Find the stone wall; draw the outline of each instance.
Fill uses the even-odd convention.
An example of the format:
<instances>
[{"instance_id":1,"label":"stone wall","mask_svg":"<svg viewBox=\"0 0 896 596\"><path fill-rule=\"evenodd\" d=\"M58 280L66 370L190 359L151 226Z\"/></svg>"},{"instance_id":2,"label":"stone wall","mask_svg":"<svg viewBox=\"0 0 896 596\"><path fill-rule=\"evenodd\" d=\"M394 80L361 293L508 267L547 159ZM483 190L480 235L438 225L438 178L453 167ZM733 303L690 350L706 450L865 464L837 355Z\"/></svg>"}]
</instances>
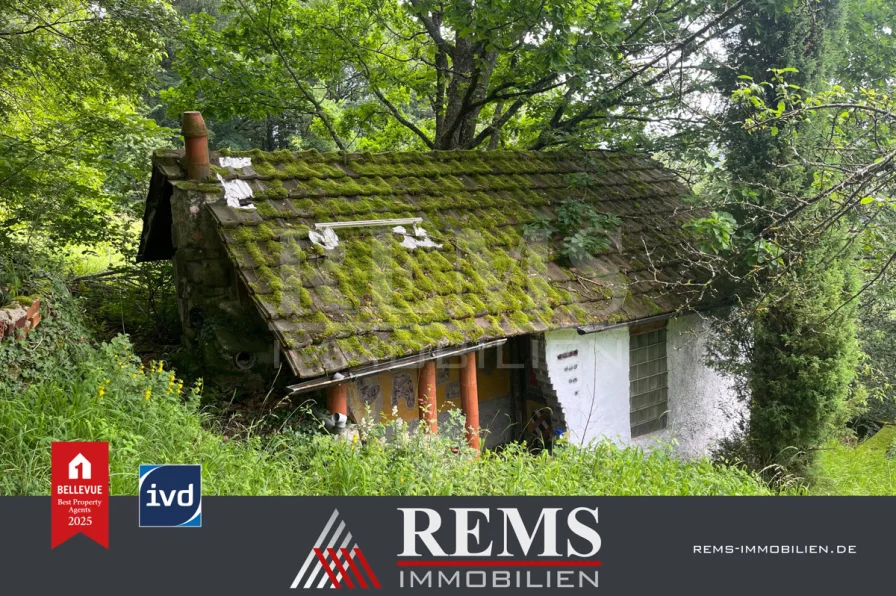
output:
<instances>
[{"instance_id":1,"label":"stone wall","mask_svg":"<svg viewBox=\"0 0 896 596\"><path fill-rule=\"evenodd\" d=\"M175 248L173 263L179 312L183 329L184 344L200 359L208 377L224 384L261 388L276 371L279 347L252 303L247 291L241 291L239 280L226 254L211 215L203 206L210 200L223 200L211 194L178 188L176 184L171 197L172 223L172 237Z\"/></svg>"}]
</instances>

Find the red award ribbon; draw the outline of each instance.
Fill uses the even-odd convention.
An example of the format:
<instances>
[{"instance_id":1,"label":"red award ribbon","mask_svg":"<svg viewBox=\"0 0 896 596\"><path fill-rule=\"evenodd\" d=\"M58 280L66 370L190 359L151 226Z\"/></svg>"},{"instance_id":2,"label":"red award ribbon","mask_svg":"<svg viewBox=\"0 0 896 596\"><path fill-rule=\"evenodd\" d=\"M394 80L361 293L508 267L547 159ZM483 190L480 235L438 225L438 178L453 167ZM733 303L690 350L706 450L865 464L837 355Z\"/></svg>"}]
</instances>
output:
<instances>
[{"instance_id":1,"label":"red award ribbon","mask_svg":"<svg viewBox=\"0 0 896 596\"><path fill-rule=\"evenodd\" d=\"M109 544L108 534L109 496L109 455L107 442L53 442L51 462L52 489L51 500L51 549L80 532L106 548Z\"/></svg>"}]
</instances>

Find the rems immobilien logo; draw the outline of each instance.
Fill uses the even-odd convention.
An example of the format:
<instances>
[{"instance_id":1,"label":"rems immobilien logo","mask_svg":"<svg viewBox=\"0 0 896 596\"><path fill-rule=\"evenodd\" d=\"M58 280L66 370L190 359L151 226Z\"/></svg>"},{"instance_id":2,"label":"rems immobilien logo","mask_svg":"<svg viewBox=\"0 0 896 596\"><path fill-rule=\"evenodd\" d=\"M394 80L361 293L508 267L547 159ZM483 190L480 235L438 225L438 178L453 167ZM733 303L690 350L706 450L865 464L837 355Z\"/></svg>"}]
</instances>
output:
<instances>
[{"instance_id":1,"label":"rems immobilien logo","mask_svg":"<svg viewBox=\"0 0 896 596\"><path fill-rule=\"evenodd\" d=\"M380 587L380 579L390 587L418 590L422 588L469 588L594 589L598 587L598 573L601 563L596 557L601 548L601 540L598 530L598 508L578 507L567 510L563 508L458 508L440 510L433 508L397 508L401 515L401 551L395 554L394 567L373 570L335 510L292 583L291 588Z\"/></svg>"}]
</instances>

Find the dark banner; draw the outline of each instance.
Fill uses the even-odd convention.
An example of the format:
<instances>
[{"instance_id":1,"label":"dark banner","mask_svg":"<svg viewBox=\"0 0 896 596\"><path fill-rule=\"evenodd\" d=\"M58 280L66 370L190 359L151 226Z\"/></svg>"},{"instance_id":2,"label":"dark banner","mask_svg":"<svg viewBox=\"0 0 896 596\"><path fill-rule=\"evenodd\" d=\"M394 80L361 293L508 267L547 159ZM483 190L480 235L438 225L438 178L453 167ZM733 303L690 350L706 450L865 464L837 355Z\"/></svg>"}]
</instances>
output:
<instances>
[{"instance_id":1,"label":"dark banner","mask_svg":"<svg viewBox=\"0 0 896 596\"><path fill-rule=\"evenodd\" d=\"M51 499L34 497L0 497L0 585L7 594L210 594L295 595L325 589L370 590L384 594L475 591L533 596L558 593L645 594L649 593L722 594L805 594L890 593L896 521L893 498L643 498L621 497L516 498L300 497L202 497L188 477L181 481L187 488L166 492L150 473L141 484L141 490L155 490L143 502L190 509L191 525L176 517L169 527L139 527L148 514L133 496L111 498L108 550L80 534L51 549Z\"/></svg>"}]
</instances>

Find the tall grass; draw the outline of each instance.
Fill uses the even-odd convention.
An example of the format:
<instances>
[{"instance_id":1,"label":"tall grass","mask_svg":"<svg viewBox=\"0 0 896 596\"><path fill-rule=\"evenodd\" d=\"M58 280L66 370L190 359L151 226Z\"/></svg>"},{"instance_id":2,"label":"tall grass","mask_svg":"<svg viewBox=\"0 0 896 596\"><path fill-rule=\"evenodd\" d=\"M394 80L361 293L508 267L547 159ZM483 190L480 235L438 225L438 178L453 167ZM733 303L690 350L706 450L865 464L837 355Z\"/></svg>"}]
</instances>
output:
<instances>
[{"instance_id":1,"label":"tall grass","mask_svg":"<svg viewBox=\"0 0 896 596\"><path fill-rule=\"evenodd\" d=\"M814 483L810 493L821 495L879 495L896 496L896 453L896 426L886 426L867 441L854 445L838 442L832 442L820 453L813 471Z\"/></svg>"},{"instance_id":2,"label":"tall grass","mask_svg":"<svg viewBox=\"0 0 896 596\"><path fill-rule=\"evenodd\" d=\"M636 448L621 449L607 442L585 449L568 446L534 457L518 446L476 457L454 438L462 434L448 431L436 437L408 433L401 423L364 427L361 440L338 440L324 434L299 433L286 426L281 432L262 435L251 430L239 439L228 439L217 430L215 421L199 408L200 385L186 388L174 373L155 363L142 367L124 336L95 347L86 347L66 362L55 361L51 354L41 376L24 382L0 381L0 495L47 495L50 485L50 444L54 441L106 441L110 442L111 493L121 495L136 494L140 463L202 463L204 493L225 495L761 495L770 493L752 474L706 461L683 462L661 448L647 454ZM52 321L46 331L52 335Z\"/></svg>"}]
</instances>

